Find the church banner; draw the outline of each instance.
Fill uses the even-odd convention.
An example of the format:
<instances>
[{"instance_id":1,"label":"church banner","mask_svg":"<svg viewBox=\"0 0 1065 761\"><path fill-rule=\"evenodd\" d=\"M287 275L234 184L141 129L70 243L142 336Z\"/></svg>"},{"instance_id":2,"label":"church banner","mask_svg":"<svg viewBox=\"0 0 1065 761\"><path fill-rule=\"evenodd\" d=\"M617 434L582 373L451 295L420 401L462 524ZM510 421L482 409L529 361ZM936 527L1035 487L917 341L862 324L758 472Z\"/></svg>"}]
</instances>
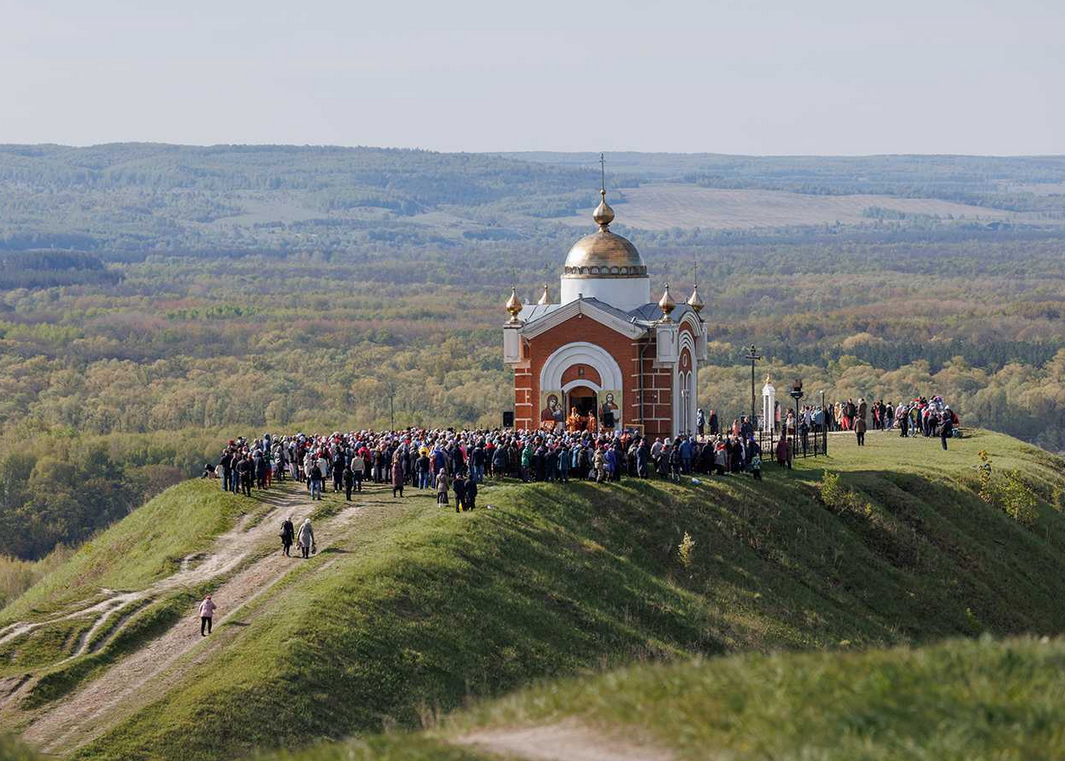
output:
<instances>
[{"instance_id":1,"label":"church banner","mask_svg":"<svg viewBox=\"0 0 1065 761\"><path fill-rule=\"evenodd\" d=\"M621 408L619 402L622 398L622 392L619 390L603 390L598 393L598 416L600 427L605 430L611 430L621 427L622 423Z\"/></svg>"},{"instance_id":2,"label":"church banner","mask_svg":"<svg viewBox=\"0 0 1065 761\"><path fill-rule=\"evenodd\" d=\"M540 419L540 428L548 430L564 430L565 414L562 403L563 393L560 389L541 392Z\"/></svg>"}]
</instances>

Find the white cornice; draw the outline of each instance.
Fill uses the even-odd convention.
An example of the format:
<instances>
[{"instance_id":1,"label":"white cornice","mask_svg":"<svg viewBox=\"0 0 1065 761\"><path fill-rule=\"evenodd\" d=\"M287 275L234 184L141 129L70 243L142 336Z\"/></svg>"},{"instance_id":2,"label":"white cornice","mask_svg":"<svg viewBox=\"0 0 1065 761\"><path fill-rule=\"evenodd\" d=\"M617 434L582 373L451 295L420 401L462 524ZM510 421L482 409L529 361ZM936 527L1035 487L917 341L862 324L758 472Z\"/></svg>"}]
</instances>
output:
<instances>
[{"instance_id":1,"label":"white cornice","mask_svg":"<svg viewBox=\"0 0 1065 761\"><path fill-rule=\"evenodd\" d=\"M583 315L615 331L633 339L646 335L646 327L624 320L584 299L577 299L559 307L542 317L531 322L525 323L521 330L521 335L529 340L578 316Z\"/></svg>"}]
</instances>

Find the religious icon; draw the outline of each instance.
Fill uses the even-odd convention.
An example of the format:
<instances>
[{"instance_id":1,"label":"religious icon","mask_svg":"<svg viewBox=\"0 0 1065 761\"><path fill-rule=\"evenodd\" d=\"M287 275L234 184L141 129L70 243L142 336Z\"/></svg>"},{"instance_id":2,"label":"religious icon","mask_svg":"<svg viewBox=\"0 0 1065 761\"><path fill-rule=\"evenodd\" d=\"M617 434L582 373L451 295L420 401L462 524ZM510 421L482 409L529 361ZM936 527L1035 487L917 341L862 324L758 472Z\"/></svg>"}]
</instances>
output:
<instances>
[{"instance_id":1,"label":"religious icon","mask_svg":"<svg viewBox=\"0 0 1065 761\"><path fill-rule=\"evenodd\" d=\"M542 410L540 415L541 427L549 430L553 430L557 427L561 427L564 422L565 418L564 412L560 402L560 398L558 392L547 392L545 395L545 405Z\"/></svg>"},{"instance_id":2,"label":"religious icon","mask_svg":"<svg viewBox=\"0 0 1065 761\"><path fill-rule=\"evenodd\" d=\"M619 409L615 401L615 392L611 391L601 392L602 402L600 406L600 412L599 419L604 429L613 429L620 423L618 411Z\"/></svg>"}]
</instances>

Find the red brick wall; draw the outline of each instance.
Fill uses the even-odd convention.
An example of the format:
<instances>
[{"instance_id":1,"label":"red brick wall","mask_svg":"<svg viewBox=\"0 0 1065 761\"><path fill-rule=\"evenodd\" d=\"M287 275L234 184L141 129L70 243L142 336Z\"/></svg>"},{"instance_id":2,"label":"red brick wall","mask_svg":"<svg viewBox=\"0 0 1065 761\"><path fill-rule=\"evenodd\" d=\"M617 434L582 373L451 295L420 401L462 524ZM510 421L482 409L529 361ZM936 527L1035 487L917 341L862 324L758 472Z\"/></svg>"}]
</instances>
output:
<instances>
[{"instance_id":1,"label":"red brick wall","mask_svg":"<svg viewBox=\"0 0 1065 761\"><path fill-rule=\"evenodd\" d=\"M577 316L529 341L526 366L515 369L515 424L517 428L533 429L539 426L538 413L541 391L539 384L540 373L548 357L556 350L569 343L583 341L602 347L614 358L621 370L623 379L623 424L636 424L643 420L645 433L652 438L671 436L673 411L673 371L668 368L656 368L654 364L656 349L654 336L635 341L586 316ZM642 409L639 399L639 356L641 343L646 346L643 353L643 381L644 395ZM601 379L594 369L584 364L585 372L583 378L601 386ZM577 364L563 371L563 384L578 379ZM691 330L686 325L681 330Z\"/></svg>"},{"instance_id":2,"label":"red brick wall","mask_svg":"<svg viewBox=\"0 0 1065 761\"><path fill-rule=\"evenodd\" d=\"M624 423L636 422L638 418L637 389L635 374L637 366L636 345L630 338L607 327L587 316L579 315L529 340L528 370L518 369L515 373L515 425L520 428L535 428L539 425L536 407L539 402L541 391L539 384L540 373L549 355L566 344L582 341L594 344L606 350L616 361L621 371L623 381L622 398L619 402ZM585 365L585 378L601 386L602 382L595 370ZM564 371L565 382L578 379L575 366Z\"/></svg>"},{"instance_id":3,"label":"red brick wall","mask_svg":"<svg viewBox=\"0 0 1065 761\"><path fill-rule=\"evenodd\" d=\"M580 380L588 381L601 386L602 381L597 370L589 365L579 363L571 366L564 371L562 377L562 385L564 386L570 382ZM583 369L583 374L580 373Z\"/></svg>"},{"instance_id":4,"label":"red brick wall","mask_svg":"<svg viewBox=\"0 0 1065 761\"><path fill-rule=\"evenodd\" d=\"M520 428L531 428L533 418L535 414L535 402L532 393L532 384L530 371L528 367L516 367L515 372L515 427Z\"/></svg>"},{"instance_id":5,"label":"red brick wall","mask_svg":"<svg viewBox=\"0 0 1065 761\"><path fill-rule=\"evenodd\" d=\"M659 437L666 438L672 435L673 395L673 373L671 369L655 367L656 341L652 338L644 355L644 375L645 397L644 409L645 423L645 433L650 437L655 438Z\"/></svg>"}]
</instances>

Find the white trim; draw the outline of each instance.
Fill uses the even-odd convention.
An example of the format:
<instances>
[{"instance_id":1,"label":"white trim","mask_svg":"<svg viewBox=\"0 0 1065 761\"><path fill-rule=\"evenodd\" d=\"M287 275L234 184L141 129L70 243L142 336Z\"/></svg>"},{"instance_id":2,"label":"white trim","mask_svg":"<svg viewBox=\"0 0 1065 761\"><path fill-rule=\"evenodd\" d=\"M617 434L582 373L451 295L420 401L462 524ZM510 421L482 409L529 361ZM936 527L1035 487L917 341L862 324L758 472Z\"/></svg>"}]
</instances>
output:
<instances>
[{"instance_id":1,"label":"white trim","mask_svg":"<svg viewBox=\"0 0 1065 761\"><path fill-rule=\"evenodd\" d=\"M680 321L680 325L686 323L691 327L693 335L697 336L701 333L702 329L699 319L695 316L693 312L689 311L684 314Z\"/></svg>"},{"instance_id":2,"label":"white trim","mask_svg":"<svg viewBox=\"0 0 1065 761\"><path fill-rule=\"evenodd\" d=\"M680 331L679 338L678 357L672 383L673 393L673 400L672 421L674 437L689 432L694 433L696 429L697 389L697 363L695 351L695 341L692 335L685 331ZM684 348L688 349L690 362L688 369L682 369L681 359L684 355ZM686 411L683 399L682 390L687 391L688 403Z\"/></svg>"},{"instance_id":3,"label":"white trim","mask_svg":"<svg viewBox=\"0 0 1065 761\"><path fill-rule=\"evenodd\" d=\"M602 389L623 391L623 374L615 359L604 348L588 342L579 341L567 344L554 351L546 360L540 373L539 386L541 392L562 388L562 376L567 369L575 364L585 364L594 368L599 375Z\"/></svg>"},{"instance_id":4,"label":"white trim","mask_svg":"<svg viewBox=\"0 0 1065 761\"><path fill-rule=\"evenodd\" d=\"M573 388L580 386L585 386L590 388L597 394L604 389L597 384L588 380L582 379L571 381L560 388L564 394L568 394Z\"/></svg>"},{"instance_id":5,"label":"white trim","mask_svg":"<svg viewBox=\"0 0 1065 761\"><path fill-rule=\"evenodd\" d=\"M525 323L521 331L522 336L526 338L533 338L579 315L584 315L613 330L631 338L640 338L646 334L646 330L643 326L635 325L597 307L582 299L570 302L531 322Z\"/></svg>"},{"instance_id":6,"label":"white trim","mask_svg":"<svg viewBox=\"0 0 1065 761\"><path fill-rule=\"evenodd\" d=\"M707 358L706 349L707 349L706 324L692 312L690 311L685 313L684 317L680 321L680 325L688 324L692 331L695 342L692 357L693 366L697 367L700 362L705 363Z\"/></svg>"}]
</instances>

